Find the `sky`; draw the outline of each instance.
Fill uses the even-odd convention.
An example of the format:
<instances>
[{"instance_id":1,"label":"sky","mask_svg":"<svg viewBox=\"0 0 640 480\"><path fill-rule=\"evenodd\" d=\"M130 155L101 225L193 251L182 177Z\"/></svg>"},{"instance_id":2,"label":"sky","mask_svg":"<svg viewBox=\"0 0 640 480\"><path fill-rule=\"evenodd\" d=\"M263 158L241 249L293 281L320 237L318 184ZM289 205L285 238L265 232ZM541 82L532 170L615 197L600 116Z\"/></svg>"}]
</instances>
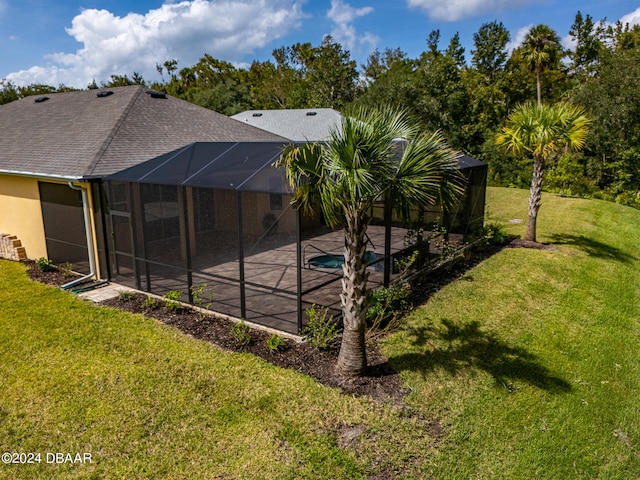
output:
<instances>
[{"instance_id":1,"label":"sky","mask_svg":"<svg viewBox=\"0 0 640 480\"><path fill-rule=\"evenodd\" d=\"M0 0L0 78L21 86L37 83L46 85L85 88L95 80L99 85L109 80L112 74L130 76L136 71L149 82L162 80L155 66L175 58L179 69L194 65L205 53L240 67L247 67L255 60L272 60L271 53L275 48L308 42L317 47L326 35L330 35L348 51L359 66L363 65L372 51L399 48L411 58L417 58L426 48L426 39L431 31L440 30L440 48L444 49L457 31L468 58L473 47L473 36L484 23L499 21L510 31L512 48L519 44L530 27L539 24L547 24L556 31L567 47L570 43L569 31L577 12L611 23L620 20L631 25L640 24L640 2L624 0L438 0L83 0Z\"/></svg>"}]
</instances>

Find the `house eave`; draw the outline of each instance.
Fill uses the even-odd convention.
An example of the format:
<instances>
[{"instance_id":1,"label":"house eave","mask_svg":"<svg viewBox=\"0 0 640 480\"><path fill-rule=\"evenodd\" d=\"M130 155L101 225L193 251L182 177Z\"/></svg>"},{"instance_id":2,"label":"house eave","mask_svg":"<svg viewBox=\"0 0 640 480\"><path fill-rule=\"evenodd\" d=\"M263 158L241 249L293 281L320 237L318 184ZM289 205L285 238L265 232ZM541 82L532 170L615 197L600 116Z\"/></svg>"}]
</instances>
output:
<instances>
[{"instance_id":1,"label":"house eave","mask_svg":"<svg viewBox=\"0 0 640 480\"><path fill-rule=\"evenodd\" d=\"M58 180L67 182L70 181L74 181L78 182L85 181L87 180L82 177L65 175L58 175L36 172L22 171L10 170L6 170L0 169L0 175L16 176L47 180Z\"/></svg>"}]
</instances>

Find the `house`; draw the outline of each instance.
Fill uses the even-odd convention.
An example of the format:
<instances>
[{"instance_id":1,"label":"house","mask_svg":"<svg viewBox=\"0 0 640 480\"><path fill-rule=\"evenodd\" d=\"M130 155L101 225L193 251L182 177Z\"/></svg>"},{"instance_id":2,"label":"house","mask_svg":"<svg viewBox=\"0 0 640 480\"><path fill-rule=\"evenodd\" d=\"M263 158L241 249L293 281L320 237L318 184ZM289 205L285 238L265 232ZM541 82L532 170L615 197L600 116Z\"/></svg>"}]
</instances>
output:
<instances>
[{"instance_id":1,"label":"house","mask_svg":"<svg viewBox=\"0 0 640 480\"><path fill-rule=\"evenodd\" d=\"M0 106L0 231L4 234L4 250L32 259L46 257L58 264L70 262L78 272L108 278L105 224L106 199L101 186L101 178L197 141L215 142L272 141L285 143L287 139L239 122L212 111L140 86L129 86L106 89L57 93L25 98Z\"/></svg>"},{"instance_id":2,"label":"house","mask_svg":"<svg viewBox=\"0 0 640 480\"><path fill-rule=\"evenodd\" d=\"M87 278L102 278L159 295L178 290L192 303L195 291L202 291L214 311L298 335L304 328L304 311L313 304L325 305L338 314L341 273L339 258L344 245L343 231L329 228L319 215L305 215L291 206L291 191L282 169L273 166L285 143L326 140L330 129L339 126L340 114L329 109L275 111L250 111L231 118L139 86L31 96L0 107L0 233L0 254L6 256L46 257L58 264L69 263ZM414 227L400 223L380 199L372 208L368 237L369 283L373 286L387 285L399 275L393 263L410 249ZM456 208L443 216L438 208L417 208L414 218L426 227L443 221L453 235L465 236L483 222L486 165L463 155L458 164L468 179L466 193Z\"/></svg>"}]
</instances>

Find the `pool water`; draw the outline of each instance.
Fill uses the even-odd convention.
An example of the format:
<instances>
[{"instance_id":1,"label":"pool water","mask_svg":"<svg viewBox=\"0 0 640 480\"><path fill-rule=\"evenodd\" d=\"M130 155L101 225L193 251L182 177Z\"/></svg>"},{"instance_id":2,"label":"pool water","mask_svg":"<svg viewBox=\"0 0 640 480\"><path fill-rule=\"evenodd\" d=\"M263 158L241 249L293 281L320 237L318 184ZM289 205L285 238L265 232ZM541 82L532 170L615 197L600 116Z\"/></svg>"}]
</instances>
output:
<instances>
[{"instance_id":1,"label":"pool water","mask_svg":"<svg viewBox=\"0 0 640 480\"><path fill-rule=\"evenodd\" d=\"M322 254L310 258L307 262L309 266L320 268L336 269L341 268L344 263L344 254ZM367 264L371 264L375 262L377 257L374 251L367 251L365 254L365 261Z\"/></svg>"}]
</instances>

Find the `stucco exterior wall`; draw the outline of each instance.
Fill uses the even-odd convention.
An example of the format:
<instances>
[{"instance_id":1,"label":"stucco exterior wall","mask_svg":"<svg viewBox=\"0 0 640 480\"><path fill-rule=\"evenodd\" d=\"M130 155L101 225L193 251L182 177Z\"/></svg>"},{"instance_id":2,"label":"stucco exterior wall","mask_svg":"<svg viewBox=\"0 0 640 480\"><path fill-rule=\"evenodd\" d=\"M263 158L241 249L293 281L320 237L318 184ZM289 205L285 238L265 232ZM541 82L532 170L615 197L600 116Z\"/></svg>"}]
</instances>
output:
<instances>
[{"instance_id":1,"label":"stucco exterior wall","mask_svg":"<svg viewBox=\"0 0 640 480\"><path fill-rule=\"evenodd\" d=\"M27 258L33 260L43 257L48 257L38 183L39 179L35 178L0 174L0 232L14 236L19 240ZM93 251L97 252L93 203L93 199L89 188L88 196L91 219L91 225L93 244ZM96 258L96 277L100 278L99 264ZM67 184L64 181L58 182L47 179L42 181L53 183ZM77 184L87 188L89 184Z\"/></svg>"},{"instance_id":2,"label":"stucco exterior wall","mask_svg":"<svg viewBox=\"0 0 640 480\"><path fill-rule=\"evenodd\" d=\"M6 175L0 175L0 231L17 237L20 241L25 250L26 258L35 259L47 256L47 253L37 179Z\"/></svg>"}]
</instances>

